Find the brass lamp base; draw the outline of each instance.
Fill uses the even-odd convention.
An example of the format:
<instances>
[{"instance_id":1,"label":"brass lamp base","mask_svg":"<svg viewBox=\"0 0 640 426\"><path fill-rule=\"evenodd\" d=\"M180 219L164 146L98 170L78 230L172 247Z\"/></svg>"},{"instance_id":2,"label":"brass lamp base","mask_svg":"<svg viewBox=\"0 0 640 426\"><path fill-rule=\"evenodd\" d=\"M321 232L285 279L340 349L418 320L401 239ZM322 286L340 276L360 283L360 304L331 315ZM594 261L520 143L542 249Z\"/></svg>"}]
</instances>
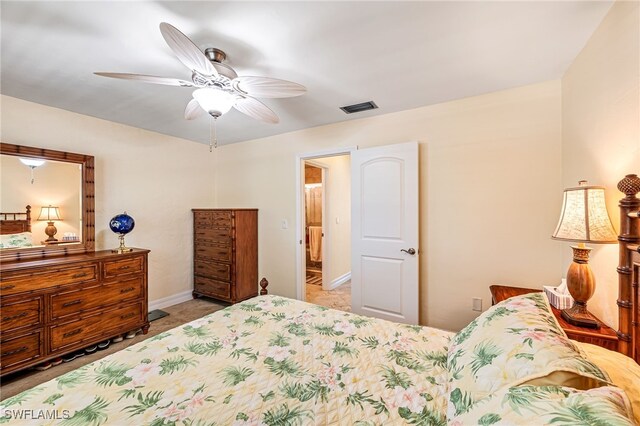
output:
<instances>
[{"instance_id":1,"label":"brass lamp base","mask_svg":"<svg viewBox=\"0 0 640 426\"><path fill-rule=\"evenodd\" d=\"M111 250L112 253L116 253L120 254L132 252L134 250L131 248L129 248L125 246L124 239L124 234L119 234L120 246L116 249Z\"/></svg>"},{"instance_id":2,"label":"brass lamp base","mask_svg":"<svg viewBox=\"0 0 640 426\"><path fill-rule=\"evenodd\" d=\"M561 311L561 315L564 320L573 325L579 326L581 327L597 329L600 328L600 324L591 313L588 312L586 308L586 304L578 302L574 302L574 304L571 308L567 309Z\"/></svg>"}]
</instances>

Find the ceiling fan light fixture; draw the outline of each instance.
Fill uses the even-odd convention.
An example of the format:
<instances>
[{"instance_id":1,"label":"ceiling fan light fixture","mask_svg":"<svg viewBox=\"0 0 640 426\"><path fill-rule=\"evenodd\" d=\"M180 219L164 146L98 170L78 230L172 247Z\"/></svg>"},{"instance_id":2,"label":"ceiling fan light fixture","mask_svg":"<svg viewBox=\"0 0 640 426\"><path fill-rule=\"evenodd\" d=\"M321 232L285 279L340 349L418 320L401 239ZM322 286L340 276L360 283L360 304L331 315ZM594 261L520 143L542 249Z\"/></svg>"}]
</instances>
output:
<instances>
[{"instance_id":1,"label":"ceiling fan light fixture","mask_svg":"<svg viewBox=\"0 0 640 426\"><path fill-rule=\"evenodd\" d=\"M20 162L27 166L32 167L38 167L44 164L46 160L39 159L23 158L19 158Z\"/></svg>"},{"instance_id":2,"label":"ceiling fan light fixture","mask_svg":"<svg viewBox=\"0 0 640 426\"><path fill-rule=\"evenodd\" d=\"M219 117L229 111L235 102L235 96L232 94L223 90L212 88L203 88L193 91L193 97L206 112L215 117Z\"/></svg>"}]
</instances>

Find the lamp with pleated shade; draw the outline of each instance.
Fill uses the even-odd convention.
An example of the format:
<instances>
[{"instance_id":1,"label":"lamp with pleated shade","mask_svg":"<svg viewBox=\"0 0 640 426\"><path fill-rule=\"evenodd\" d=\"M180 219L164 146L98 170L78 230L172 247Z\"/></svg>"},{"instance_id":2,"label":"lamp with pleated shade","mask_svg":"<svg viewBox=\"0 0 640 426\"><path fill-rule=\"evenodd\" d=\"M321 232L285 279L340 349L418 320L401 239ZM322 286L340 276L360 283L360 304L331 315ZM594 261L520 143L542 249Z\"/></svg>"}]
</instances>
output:
<instances>
[{"instance_id":1,"label":"lamp with pleated shade","mask_svg":"<svg viewBox=\"0 0 640 426\"><path fill-rule=\"evenodd\" d=\"M54 206L48 205L50 206L43 206L39 215L37 219L39 221L47 221L47 226L44 231L49 238L44 242L54 242L59 241L54 237L57 232L57 230L54 225L54 221L58 220L58 221L62 220L59 212L59 208Z\"/></svg>"},{"instance_id":2,"label":"lamp with pleated shade","mask_svg":"<svg viewBox=\"0 0 640 426\"><path fill-rule=\"evenodd\" d=\"M573 260L567 273L567 287L574 300L573 306L562 311L562 317L571 324L591 328L600 328L599 322L587 309L587 302L595 292L595 278L588 263L590 248L583 243L608 244L617 242L617 236L606 209L604 187L598 186L589 186L586 181L580 181L579 186L565 189L562 210L558 224L552 238L558 240L578 242L577 246L572 246L573 254Z\"/></svg>"}]
</instances>

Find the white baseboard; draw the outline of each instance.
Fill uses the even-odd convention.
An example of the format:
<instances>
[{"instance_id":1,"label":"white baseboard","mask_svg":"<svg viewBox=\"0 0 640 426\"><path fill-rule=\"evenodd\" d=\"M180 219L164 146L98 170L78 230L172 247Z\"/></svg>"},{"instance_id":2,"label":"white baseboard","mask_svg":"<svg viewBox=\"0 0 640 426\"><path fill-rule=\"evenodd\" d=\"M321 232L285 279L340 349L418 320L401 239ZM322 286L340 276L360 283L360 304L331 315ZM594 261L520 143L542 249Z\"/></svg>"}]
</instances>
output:
<instances>
[{"instance_id":1,"label":"white baseboard","mask_svg":"<svg viewBox=\"0 0 640 426\"><path fill-rule=\"evenodd\" d=\"M351 279L351 273L350 271L331 281L329 285L329 289L327 290L332 290L343 284L347 282Z\"/></svg>"},{"instance_id":2,"label":"white baseboard","mask_svg":"<svg viewBox=\"0 0 640 426\"><path fill-rule=\"evenodd\" d=\"M193 299L192 293L192 289L187 291L183 292L159 299L154 300L149 302L148 310L151 311L156 309L160 309L180 303Z\"/></svg>"}]
</instances>

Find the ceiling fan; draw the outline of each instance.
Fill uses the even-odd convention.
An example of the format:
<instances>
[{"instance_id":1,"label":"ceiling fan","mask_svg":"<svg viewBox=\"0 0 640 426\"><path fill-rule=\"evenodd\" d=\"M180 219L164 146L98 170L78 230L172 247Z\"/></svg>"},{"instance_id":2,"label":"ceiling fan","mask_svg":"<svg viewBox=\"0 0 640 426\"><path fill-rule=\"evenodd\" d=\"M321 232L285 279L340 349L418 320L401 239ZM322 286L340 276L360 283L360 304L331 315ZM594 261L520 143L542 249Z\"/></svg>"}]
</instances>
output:
<instances>
[{"instance_id":1,"label":"ceiling fan","mask_svg":"<svg viewBox=\"0 0 640 426\"><path fill-rule=\"evenodd\" d=\"M191 81L179 79L138 74L122 73L94 72L97 75L107 77L146 82L146 83L197 88L192 94L193 98L187 105L184 114L186 119L191 120L197 117L204 111L215 119L229 111L232 107L248 116L261 121L274 124L279 122L278 116L268 107L255 98L282 98L298 96L306 93L306 88L300 84L273 78L253 76L240 76L228 65L222 62L227 58L225 52L216 48L208 48L203 52L186 36L174 26L164 22L159 25L161 33L166 42L177 57L192 72Z\"/></svg>"}]
</instances>

